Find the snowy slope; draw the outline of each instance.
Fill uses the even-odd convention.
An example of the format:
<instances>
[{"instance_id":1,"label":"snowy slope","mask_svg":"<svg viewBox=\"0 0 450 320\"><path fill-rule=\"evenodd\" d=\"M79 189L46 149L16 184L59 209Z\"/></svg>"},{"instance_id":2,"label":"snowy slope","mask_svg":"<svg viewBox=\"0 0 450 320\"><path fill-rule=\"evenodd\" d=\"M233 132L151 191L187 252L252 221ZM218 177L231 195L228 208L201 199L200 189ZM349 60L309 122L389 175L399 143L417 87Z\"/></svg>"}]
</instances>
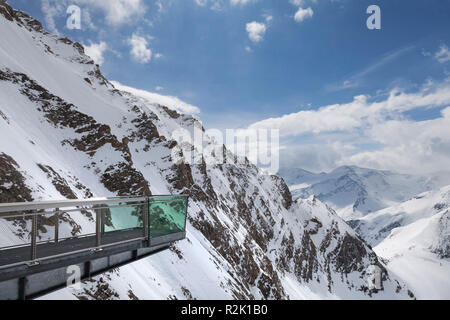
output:
<instances>
[{"instance_id":1,"label":"snowy slope","mask_svg":"<svg viewBox=\"0 0 450 320\"><path fill-rule=\"evenodd\" d=\"M238 165L232 162L210 166L203 161L191 166L183 161L186 150L197 152L198 147L172 140L172 132L182 128L190 131L202 125L193 116L177 113L182 110L195 112L196 108L171 97L147 94L128 88L131 93L118 90L103 77L99 69L85 53L82 46L69 40L48 34L37 21L0 1L0 29L2 33L0 50L0 202L43 200L121 195L188 194L190 198L187 240L176 244L168 251L110 272L83 284L81 289L67 289L51 294L46 298L81 299L189 299L194 298L253 299L378 298L401 299L413 296L402 280L389 272L375 254L335 212L313 197L293 203L288 187L281 178L265 174L249 163ZM0 242L10 244L29 242L30 221L0 221ZM86 212L82 214L64 214L62 233L83 234L93 230L92 217ZM384 270L382 291L368 290L366 270L375 264ZM39 227L40 237L45 238L52 234L52 220L49 216ZM229 160L234 157L223 146L217 145Z\"/></svg>"},{"instance_id":2,"label":"snowy slope","mask_svg":"<svg viewBox=\"0 0 450 320\"><path fill-rule=\"evenodd\" d=\"M362 168L351 166L344 166L336 169L329 173L316 174L300 169L283 169L278 174L283 177L289 185L294 198L305 198L314 195L334 208L343 219L349 220L361 217L368 213L376 211L410 199L417 194L427 191L431 191L450 183L450 173L442 173L431 178L415 175L399 174L394 172Z\"/></svg>"},{"instance_id":3,"label":"snowy slope","mask_svg":"<svg viewBox=\"0 0 450 320\"><path fill-rule=\"evenodd\" d=\"M450 185L439 190L422 194L407 202L370 214L359 220L351 222L355 228L366 241L373 246L375 251L388 262L388 268L407 282L414 291L419 299L450 299L450 215L449 211L450 205Z\"/></svg>"}]
</instances>

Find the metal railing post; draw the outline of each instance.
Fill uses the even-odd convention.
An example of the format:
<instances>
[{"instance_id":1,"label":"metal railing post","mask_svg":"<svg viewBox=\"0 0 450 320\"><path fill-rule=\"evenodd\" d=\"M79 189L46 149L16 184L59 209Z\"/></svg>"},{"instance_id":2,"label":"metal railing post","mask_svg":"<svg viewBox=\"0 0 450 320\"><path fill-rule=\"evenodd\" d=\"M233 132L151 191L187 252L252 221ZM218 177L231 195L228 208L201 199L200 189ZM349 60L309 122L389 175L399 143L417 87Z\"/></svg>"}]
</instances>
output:
<instances>
[{"instance_id":1,"label":"metal railing post","mask_svg":"<svg viewBox=\"0 0 450 320\"><path fill-rule=\"evenodd\" d=\"M55 243L58 244L59 242L59 208L56 208L55 221Z\"/></svg>"},{"instance_id":2,"label":"metal railing post","mask_svg":"<svg viewBox=\"0 0 450 320\"><path fill-rule=\"evenodd\" d=\"M103 209L96 209L96 246L99 247L101 246L101 240L103 216Z\"/></svg>"},{"instance_id":3,"label":"metal railing post","mask_svg":"<svg viewBox=\"0 0 450 320\"><path fill-rule=\"evenodd\" d=\"M32 217L32 221L31 240L31 260L34 261L36 260L37 254L37 240L38 220L38 215L36 214L35 213Z\"/></svg>"},{"instance_id":4,"label":"metal railing post","mask_svg":"<svg viewBox=\"0 0 450 320\"><path fill-rule=\"evenodd\" d=\"M149 199L147 198L142 208L143 218L143 224L144 236L147 242L148 247L150 238L149 233Z\"/></svg>"}]
</instances>

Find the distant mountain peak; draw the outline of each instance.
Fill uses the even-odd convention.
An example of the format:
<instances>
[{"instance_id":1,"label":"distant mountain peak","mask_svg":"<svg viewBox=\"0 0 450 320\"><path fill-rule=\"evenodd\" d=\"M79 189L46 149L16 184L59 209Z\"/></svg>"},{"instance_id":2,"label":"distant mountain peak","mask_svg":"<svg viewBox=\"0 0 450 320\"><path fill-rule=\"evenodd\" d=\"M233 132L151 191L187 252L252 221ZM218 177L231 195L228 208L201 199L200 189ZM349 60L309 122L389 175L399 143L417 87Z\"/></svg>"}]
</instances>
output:
<instances>
[{"instance_id":1,"label":"distant mountain peak","mask_svg":"<svg viewBox=\"0 0 450 320\"><path fill-rule=\"evenodd\" d=\"M351 165L339 167L326 174L314 174L301 169L283 169L279 173L287 182L295 199L308 197L313 194L333 207L344 219L349 220L357 218L371 212L379 210L400 202L405 201L420 193L435 189L450 183L450 173L428 177L417 175L401 174L390 171L364 168Z\"/></svg>"}]
</instances>

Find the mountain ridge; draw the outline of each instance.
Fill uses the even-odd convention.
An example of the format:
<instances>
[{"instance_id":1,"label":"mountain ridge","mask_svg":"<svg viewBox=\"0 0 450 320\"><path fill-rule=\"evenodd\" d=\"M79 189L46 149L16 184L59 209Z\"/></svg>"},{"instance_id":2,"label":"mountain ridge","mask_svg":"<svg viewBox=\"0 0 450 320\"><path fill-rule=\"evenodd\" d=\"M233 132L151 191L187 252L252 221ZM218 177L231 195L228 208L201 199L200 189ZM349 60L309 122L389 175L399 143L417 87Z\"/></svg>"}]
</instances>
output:
<instances>
[{"instance_id":1,"label":"mountain ridge","mask_svg":"<svg viewBox=\"0 0 450 320\"><path fill-rule=\"evenodd\" d=\"M407 174L400 174L393 171L370 169L353 166L341 166L328 173L315 174L301 169L284 169L278 173L287 180L295 199L308 197L314 195L331 206L346 220L356 219L368 214L407 200L423 192L437 189L450 183L450 173L443 173L429 177Z\"/></svg>"}]
</instances>

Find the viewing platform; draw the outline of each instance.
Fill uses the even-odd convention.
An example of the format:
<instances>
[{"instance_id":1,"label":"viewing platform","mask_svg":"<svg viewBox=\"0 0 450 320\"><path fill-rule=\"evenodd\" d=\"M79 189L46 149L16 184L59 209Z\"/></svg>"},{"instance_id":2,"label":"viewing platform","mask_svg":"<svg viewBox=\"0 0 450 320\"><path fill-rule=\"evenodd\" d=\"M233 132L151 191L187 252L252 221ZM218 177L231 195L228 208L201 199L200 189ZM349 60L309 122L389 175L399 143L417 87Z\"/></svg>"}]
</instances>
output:
<instances>
[{"instance_id":1,"label":"viewing platform","mask_svg":"<svg viewBox=\"0 0 450 320\"><path fill-rule=\"evenodd\" d=\"M34 298L66 286L68 277L67 268L71 266L78 266L81 273L81 281L169 248L173 242L185 239L188 202L188 196L153 196L151 197L122 197L95 199L0 204L0 219L6 221L5 225L12 229L20 226L27 231L16 237L20 243L0 243L0 299L27 299ZM81 230L74 232L73 225L77 225L82 222Z\"/></svg>"}]
</instances>

